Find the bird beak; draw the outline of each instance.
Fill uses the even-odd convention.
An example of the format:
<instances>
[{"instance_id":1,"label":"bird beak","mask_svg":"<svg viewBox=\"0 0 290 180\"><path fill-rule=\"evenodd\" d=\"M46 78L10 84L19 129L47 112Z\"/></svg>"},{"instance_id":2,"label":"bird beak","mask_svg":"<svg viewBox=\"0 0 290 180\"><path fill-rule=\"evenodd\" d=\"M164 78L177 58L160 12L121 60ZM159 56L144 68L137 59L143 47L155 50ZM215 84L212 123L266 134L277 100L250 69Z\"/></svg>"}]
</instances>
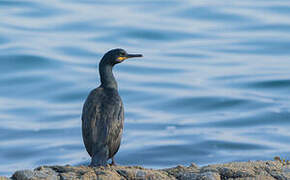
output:
<instances>
[{"instance_id":1,"label":"bird beak","mask_svg":"<svg viewBox=\"0 0 290 180\"><path fill-rule=\"evenodd\" d=\"M129 58L139 57L143 57L143 55L141 54L127 54L126 57Z\"/></svg>"},{"instance_id":2,"label":"bird beak","mask_svg":"<svg viewBox=\"0 0 290 180\"><path fill-rule=\"evenodd\" d=\"M125 59L137 57L143 57L142 54L128 54L125 56L121 56L116 59L120 62L121 62L125 60Z\"/></svg>"}]
</instances>

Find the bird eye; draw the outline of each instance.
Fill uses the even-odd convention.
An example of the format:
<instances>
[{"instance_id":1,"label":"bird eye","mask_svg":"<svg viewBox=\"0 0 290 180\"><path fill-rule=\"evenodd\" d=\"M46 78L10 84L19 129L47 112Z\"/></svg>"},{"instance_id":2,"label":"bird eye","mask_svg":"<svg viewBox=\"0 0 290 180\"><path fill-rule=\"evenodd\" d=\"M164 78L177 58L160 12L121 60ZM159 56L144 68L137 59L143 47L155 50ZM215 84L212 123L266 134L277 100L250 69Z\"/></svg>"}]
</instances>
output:
<instances>
[{"instance_id":1,"label":"bird eye","mask_svg":"<svg viewBox=\"0 0 290 180\"><path fill-rule=\"evenodd\" d=\"M120 56L125 56L126 55L125 52L120 52Z\"/></svg>"}]
</instances>

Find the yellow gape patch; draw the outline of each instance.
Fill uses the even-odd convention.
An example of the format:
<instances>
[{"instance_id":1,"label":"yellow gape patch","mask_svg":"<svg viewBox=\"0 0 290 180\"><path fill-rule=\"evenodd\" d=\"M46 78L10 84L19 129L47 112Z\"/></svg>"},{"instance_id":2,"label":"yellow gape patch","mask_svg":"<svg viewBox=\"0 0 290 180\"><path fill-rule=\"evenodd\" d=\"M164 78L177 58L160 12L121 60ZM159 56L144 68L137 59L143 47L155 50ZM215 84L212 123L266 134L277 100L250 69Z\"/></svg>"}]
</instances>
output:
<instances>
[{"instance_id":1,"label":"yellow gape patch","mask_svg":"<svg viewBox=\"0 0 290 180\"><path fill-rule=\"evenodd\" d=\"M121 61L125 60L127 58L125 57L118 57L117 59Z\"/></svg>"}]
</instances>

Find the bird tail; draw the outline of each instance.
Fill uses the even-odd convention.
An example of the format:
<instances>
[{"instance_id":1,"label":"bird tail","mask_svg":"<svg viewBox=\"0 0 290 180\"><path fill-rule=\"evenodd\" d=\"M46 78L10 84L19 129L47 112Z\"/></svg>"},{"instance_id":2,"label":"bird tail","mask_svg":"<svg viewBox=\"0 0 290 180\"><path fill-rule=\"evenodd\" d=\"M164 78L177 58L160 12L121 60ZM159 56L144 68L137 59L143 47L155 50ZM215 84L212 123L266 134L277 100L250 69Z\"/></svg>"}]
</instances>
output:
<instances>
[{"instance_id":1,"label":"bird tail","mask_svg":"<svg viewBox=\"0 0 290 180\"><path fill-rule=\"evenodd\" d=\"M91 159L91 163L90 166L92 167L101 166L105 166L107 165L108 155L108 150L107 148L103 148L99 151L94 153Z\"/></svg>"}]
</instances>

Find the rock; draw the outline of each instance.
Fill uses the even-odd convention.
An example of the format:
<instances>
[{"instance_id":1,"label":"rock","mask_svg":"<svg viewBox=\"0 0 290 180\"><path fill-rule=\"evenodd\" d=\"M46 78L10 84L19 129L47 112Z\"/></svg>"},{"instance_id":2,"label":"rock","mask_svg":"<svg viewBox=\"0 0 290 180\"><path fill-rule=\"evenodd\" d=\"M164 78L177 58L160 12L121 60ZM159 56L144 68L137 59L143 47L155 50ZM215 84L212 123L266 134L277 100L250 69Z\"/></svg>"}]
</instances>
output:
<instances>
[{"instance_id":1,"label":"rock","mask_svg":"<svg viewBox=\"0 0 290 180\"><path fill-rule=\"evenodd\" d=\"M197 169L199 169L198 165L194 164L196 163L192 163L191 162L190 167Z\"/></svg>"},{"instance_id":2,"label":"rock","mask_svg":"<svg viewBox=\"0 0 290 180\"><path fill-rule=\"evenodd\" d=\"M290 174L287 170L290 166L284 164L278 161L257 161L253 162L235 162L223 164L215 165L209 165L212 167L217 169L222 179L253 179L257 179L258 177L264 179L279 179L283 180L289 178Z\"/></svg>"},{"instance_id":3,"label":"rock","mask_svg":"<svg viewBox=\"0 0 290 180\"><path fill-rule=\"evenodd\" d=\"M126 179L134 179L143 180L164 179L173 180L176 179L172 176L168 175L168 173L164 172L164 171L147 169L140 167L116 167L115 169L120 175Z\"/></svg>"},{"instance_id":4,"label":"rock","mask_svg":"<svg viewBox=\"0 0 290 180\"><path fill-rule=\"evenodd\" d=\"M55 180L59 180L60 178L57 173L50 168L39 167L33 171L29 170L23 170L17 171L13 174L12 179L14 179L19 180L17 179L24 180Z\"/></svg>"},{"instance_id":5,"label":"rock","mask_svg":"<svg viewBox=\"0 0 290 180\"><path fill-rule=\"evenodd\" d=\"M266 180L285 180L290 179L290 164L278 160L273 161L265 161L243 162L234 162L223 164L217 164L199 167L195 164L191 164L190 166L181 166L181 165L171 168L156 170L143 168L138 166L112 166L98 167L76 166L76 167L67 165L65 166L41 166L33 170L26 170L16 171L11 178L14 180L70 180L74 179L87 180L140 180L153 180L157 179L172 180L245 180L253 180L257 179ZM0 177L0 180L9 180L7 177Z\"/></svg>"},{"instance_id":6,"label":"rock","mask_svg":"<svg viewBox=\"0 0 290 180\"><path fill-rule=\"evenodd\" d=\"M203 171L199 170L198 166L190 164L192 165L188 166L190 167L178 166L174 168L164 169L169 174L173 176L177 179L182 180L203 180L220 180L220 177L217 170L213 171L209 170L210 171Z\"/></svg>"}]
</instances>

